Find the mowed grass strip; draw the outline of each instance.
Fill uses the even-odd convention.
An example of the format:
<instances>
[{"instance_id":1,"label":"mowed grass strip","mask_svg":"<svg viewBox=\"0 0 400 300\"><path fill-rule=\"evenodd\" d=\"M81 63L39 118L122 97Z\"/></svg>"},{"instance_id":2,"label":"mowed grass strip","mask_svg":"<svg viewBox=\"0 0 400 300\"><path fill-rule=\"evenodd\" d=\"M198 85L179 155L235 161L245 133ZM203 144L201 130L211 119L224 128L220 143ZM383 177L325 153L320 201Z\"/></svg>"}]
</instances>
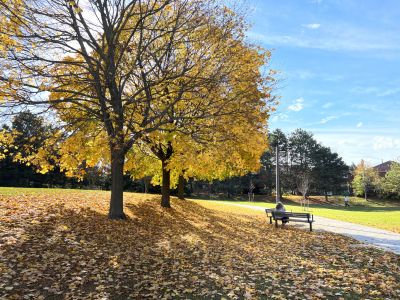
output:
<instances>
[{"instance_id":1,"label":"mowed grass strip","mask_svg":"<svg viewBox=\"0 0 400 300\"><path fill-rule=\"evenodd\" d=\"M17 190L7 195L0 193L0 298L9 299L31 298L36 299L200 299L284 299L304 299L306 294L310 298L331 299L400 298L400 271L399 256L373 248L365 247L352 239L333 234L310 232L293 228L277 229L267 223L263 215L250 210L242 211L228 205L172 199L172 209L160 208L160 196L125 193L125 211L129 218L127 221L109 221L107 217L109 193L103 192L48 190L32 193Z\"/></svg>"}]
</instances>

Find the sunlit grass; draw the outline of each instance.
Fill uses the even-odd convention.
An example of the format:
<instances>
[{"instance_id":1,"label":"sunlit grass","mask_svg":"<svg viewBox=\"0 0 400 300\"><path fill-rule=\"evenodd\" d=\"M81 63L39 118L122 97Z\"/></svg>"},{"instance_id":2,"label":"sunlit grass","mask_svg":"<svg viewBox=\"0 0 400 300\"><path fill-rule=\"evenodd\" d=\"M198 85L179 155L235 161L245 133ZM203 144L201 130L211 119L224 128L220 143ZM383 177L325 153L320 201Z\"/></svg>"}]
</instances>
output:
<instances>
[{"instance_id":1,"label":"sunlit grass","mask_svg":"<svg viewBox=\"0 0 400 300\"><path fill-rule=\"evenodd\" d=\"M72 193L87 193L100 192L107 193L107 191L98 191L79 189L74 189L52 188L32 188L12 187L0 187L0 195L5 195L9 196L16 195L23 195L40 194L44 193L51 194L58 194L63 193L61 194Z\"/></svg>"},{"instance_id":2,"label":"sunlit grass","mask_svg":"<svg viewBox=\"0 0 400 300\"><path fill-rule=\"evenodd\" d=\"M363 198L353 197L350 198L350 207L345 207L343 203L343 197L333 197L332 204L310 204L309 208L309 212L317 216L325 217L364 225L392 231L400 233L400 204L393 202L380 202L372 200L366 202ZM298 212L303 211L301 206L297 201L301 198L298 196L289 196L282 201L288 211ZM229 202L239 204L244 204L272 208L274 207L274 203L238 201L226 201Z\"/></svg>"}]
</instances>

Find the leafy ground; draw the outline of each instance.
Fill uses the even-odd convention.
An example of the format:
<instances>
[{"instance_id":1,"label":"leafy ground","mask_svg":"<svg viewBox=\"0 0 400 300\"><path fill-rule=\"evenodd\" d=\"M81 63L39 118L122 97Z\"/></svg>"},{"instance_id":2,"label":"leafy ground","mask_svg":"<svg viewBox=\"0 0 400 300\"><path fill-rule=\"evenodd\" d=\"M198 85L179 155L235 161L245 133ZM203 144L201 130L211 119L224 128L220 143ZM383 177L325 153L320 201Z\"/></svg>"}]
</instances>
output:
<instances>
[{"instance_id":1,"label":"leafy ground","mask_svg":"<svg viewBox=\"0 0 400 300\"><path fill-rule=\"evenodd\" d=\"M400 233L400 202L379 202L374 200L366 201L363 198L351 197L350 200L351 207L344 207L343 201L343 197L330 197L329 202L325 202L323 197L311 197L310 212L317 216L325 217L374 227ZM295 212L301 212L302 208L299 202L301 196L290 196L284 198L283 202L287 210ZM274 200L267 198L268 203L262 202L232 201L223 201L228 202L272 208L275 206Z\"/></svg>"},{"instance_id":2,"label":"leafy ground","mask_svg":"<svg viewBox=\"0 0 400 300\"><path fill-rule=\"evenodd\" d=\"M0 299L142 299L146 298L161 299L181 298L212 299L287 299L325 299L393 299L400 298L400 257L374 248L364 247L352 239L327 233L312 233L292 228L276 229L267 223L264 217L256 212L205 201L185 201L172 199L173 209L162 209L159 205L159 196L149 196L141 194L125 194L126 201L125 210L129 217L127 221L109 221L106 217L109 193L66 190L48 190L0 189Z\"/></svg>"}]
</instances>

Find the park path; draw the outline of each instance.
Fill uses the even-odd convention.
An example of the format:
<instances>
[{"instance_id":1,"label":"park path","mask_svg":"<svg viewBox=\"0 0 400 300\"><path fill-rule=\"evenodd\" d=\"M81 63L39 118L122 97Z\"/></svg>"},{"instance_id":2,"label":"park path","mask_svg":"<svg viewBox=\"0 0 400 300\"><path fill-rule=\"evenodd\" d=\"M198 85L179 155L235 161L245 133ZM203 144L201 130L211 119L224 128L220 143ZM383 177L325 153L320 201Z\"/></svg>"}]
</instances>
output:
<instances>
[{"instance_id":1,"label":"park path","mask_svg":"<svg viewBox=\"0 0 400 300\"><path fill-rule=\"evenodd\" d=\"M389 231L371 227L343 221L331 219L314 215L313 230L320 231L325 231L349 236L359 241L400 255L400 234ZM233 205L256 210L265 211L265 207L242 204L226 203L224 204ZM288 223L292 226L309 230L309 224L304 223ZM217 203L223 203L222 201Z\"/></svg>"}]
</instances>

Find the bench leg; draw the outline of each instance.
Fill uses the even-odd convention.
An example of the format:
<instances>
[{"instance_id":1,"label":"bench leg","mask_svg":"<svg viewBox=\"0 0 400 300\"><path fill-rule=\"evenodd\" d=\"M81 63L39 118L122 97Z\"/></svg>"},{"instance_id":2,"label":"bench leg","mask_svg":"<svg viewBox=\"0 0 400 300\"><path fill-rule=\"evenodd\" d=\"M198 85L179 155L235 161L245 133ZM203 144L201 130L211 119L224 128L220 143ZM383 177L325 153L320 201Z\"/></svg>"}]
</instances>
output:
<instances>
[{"instance_id":1,"label":"bench leg","mask_svg":"<svg viewBox=\"0 0 400 300\"><path fill-rule=\"evenodd\" d=\"M310 222L310 232L312 232L312 222Z\"/></svg>"},{"instance_id":2,"label":"bench leg","mask_svg":"<svg viewBox=\"0 0 400 300\"><path fill-rule=\"evenodd\" d=\"M275 227L278 228L278 223L276 219L275 222Z\"/></svg>"},{"instance_id":3,"label":"bench leg","mask_svg":"<svg viewBox=\"0 0 400 300\"><path fill-rule=\"evenodd\" d=\"M272 217L268 217L270 218L270 224L272 224Z\"/></svg>"}]
</instances>

